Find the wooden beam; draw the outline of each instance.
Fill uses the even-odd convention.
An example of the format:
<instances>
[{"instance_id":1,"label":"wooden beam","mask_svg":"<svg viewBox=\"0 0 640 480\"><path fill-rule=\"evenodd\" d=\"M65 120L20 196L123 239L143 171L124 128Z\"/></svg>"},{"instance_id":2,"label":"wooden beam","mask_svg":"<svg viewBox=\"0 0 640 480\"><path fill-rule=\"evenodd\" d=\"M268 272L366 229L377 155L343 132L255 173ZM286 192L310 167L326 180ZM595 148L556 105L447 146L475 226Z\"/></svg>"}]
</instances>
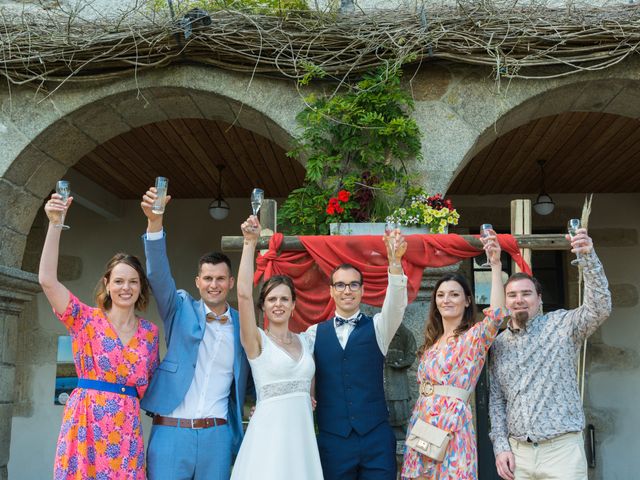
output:
<instances>
[{"instance_id":1,"label":"wooden beam","mask_svg":"<svg viewBox=\"0 0 640 480\"><path fill-rule=\"evenodd\" d=\"M528 248L534 250L570 250L570 244L565 238L564 234L532 234L530 235L514 235L521 248ZM243 237L239 236L223 236L221 239L221 249L225 252L241 252L243 244ZM282 243L281 251L303 251L304 247L297 236L285 236ZM480 241L477 237L470 235L460 235L475 248L481 249L482 245ZM257 247L259 249L267 249L270 237L260 237Z\"/></svg>"},{"instance_id":2,"label":"wooden beam","mask_svg":"<svg viewBox=\"0 0 640 480\"><path fill-rule=\"evenodd\" d=\"M531 216L531 199L516 199L511 201L511 233L515 235L526 235L531 234L531 225L532 221ZM527 264L531 266L531 249L521 247L520 252ZM514 272L519 272L520 270L516 262L512 262L512 267Z\"/></svg>"}]
</instances>

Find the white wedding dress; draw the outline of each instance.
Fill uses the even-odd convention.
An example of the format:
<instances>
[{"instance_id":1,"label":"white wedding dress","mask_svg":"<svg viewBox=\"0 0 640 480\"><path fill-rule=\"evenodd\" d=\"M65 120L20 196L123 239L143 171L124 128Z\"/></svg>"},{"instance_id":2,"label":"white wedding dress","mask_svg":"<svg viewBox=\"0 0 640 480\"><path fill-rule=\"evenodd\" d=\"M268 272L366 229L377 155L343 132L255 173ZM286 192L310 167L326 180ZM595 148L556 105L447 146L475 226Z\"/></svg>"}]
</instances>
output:
<instances>
[{"instance_id":1,"label":"white wedding dress","mask_svg":"<svg viewBox=\"0 0 640 480\"><path fill-rule=\"evenodd\" d=\"M262 351L258 357L249 361L257 393L257 405L250 422L233 468L231 480L323 480L322 471L314 429L310 392L311 381L315 372L315 365L308 340L304 333L297 336L301 344L301 355L299 359L295 359L273 341L260 329L262 344Z\"/></svg>"}]
</instances>

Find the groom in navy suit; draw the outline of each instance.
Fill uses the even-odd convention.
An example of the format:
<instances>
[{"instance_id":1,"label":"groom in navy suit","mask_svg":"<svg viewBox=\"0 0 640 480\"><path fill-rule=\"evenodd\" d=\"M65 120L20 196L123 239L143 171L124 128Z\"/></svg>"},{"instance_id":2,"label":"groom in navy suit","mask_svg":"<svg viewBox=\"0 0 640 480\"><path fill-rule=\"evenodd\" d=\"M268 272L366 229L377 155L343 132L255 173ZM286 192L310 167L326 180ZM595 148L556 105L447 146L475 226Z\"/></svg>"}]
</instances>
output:
<instances>
[{"instance_id":1,"label":"groom in navy suit","mask_svg":"<svg viewBox=\"0 0 640 480\"><path fill-rule=\"evenodd\" d=\"M201 257L195 282L201 297L198 301L184 290L178 290L170 270L162 221L164 216L153 213L151 208L156 197L156 190L152 187L143 197L141 205L148 220L147 232L143 237L147 262L147 274L164 326L167 352L154 375L140 406L154 417L147 454L148 479L153 480L229 480L232 456L237 453L242 437L242 413L249 366L240 342L238 312L228 306L226 298L234 283L229 258L220 253L211 253Z\"/></svg>"},{"instance_id":2,"label":"groom in navy suit","mask_svg":"<svg viewBox=\"0 0 640 480\"><path fill-rule=\"evenodd\" d=\"M406 251L407 245L397 231L384 237L389 263L388 287L382 310L372 318L359 311L364 289L361 272L349 263L338 266L331 275L330 294L336 305L335 316L307 330L309 337L315 339L316 382L315 387L317 403L318 445L325 480L396 480L396 439L390 424L383 386L384 359L394 335L401 323L407 303L407 277L403 274L401 259ZM395 240L396 248L391 247Z\"/></svg>"}]
</instances>

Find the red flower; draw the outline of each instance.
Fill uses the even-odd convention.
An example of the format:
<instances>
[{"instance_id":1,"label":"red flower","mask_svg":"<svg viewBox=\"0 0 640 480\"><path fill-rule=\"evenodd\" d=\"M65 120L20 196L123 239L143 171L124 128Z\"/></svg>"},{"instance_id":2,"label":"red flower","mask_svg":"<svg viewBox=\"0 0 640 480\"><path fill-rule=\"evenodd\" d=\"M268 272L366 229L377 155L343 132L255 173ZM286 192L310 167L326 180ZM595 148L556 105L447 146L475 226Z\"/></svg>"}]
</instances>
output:
<instances>
[{"instance_id":1,"label":"red flower","mask_svg":"<svg viewBox=\"0 0 640 480\"><path fill-rule=\"evenodd\" d=\"M326 209L326 213L329 215L334 215L335 213L335 207L333 205L329 204Z\"/></svg>"},{"instance_id":2,"label":"red flower","mask_svg":"<svg viewBox=\"0 0 640 480\"><path fill-rule=\"evenodd\" d=\"M336 210L338 214L342 214L344 212L344 208L340 206L336 206L335 210Z\"/></svg>"},{"instance_id":3,"label":"red flower","mask_svg":"<svg viewBox=\"0 0 640 480\"><path fill-rule=\"evenodd\" d=\"M339 202L338 198L332 197L329 201L329 206L331 206L335 207L339 206Z\"/></svg>"},{"instance_id":4,"label":"red flower","mask_svg":"<svg viewBox=\"0 0 640 480\"><path fill-rule=\"evenodd\" d=\"M348 202L351 195L351 194L349 191L345 190L340 190L337 198L342 202Z\"/></svg>"}]
</instances>

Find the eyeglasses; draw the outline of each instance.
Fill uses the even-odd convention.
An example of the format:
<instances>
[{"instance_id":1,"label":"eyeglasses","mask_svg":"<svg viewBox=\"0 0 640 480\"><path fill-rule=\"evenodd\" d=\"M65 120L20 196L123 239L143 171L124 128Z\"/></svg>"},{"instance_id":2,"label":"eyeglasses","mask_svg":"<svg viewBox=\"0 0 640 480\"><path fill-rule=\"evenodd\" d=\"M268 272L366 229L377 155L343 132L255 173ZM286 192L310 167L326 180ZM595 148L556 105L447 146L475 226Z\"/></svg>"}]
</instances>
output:
<instances>
[{"instance_id":1,"label":"eyeglasses","mask_svg":"<svg viewBox=\"0 0 640 480\"><path fill-rule=\"evenodd\" d=\"M332 285L336 291L340 292L344 291L348 287L350 291L355 292L353 291L358 291L361 289L362 283L357 281L354 281L349 283L339 282L333 283Z\"/></svg>"}]
</instances>

